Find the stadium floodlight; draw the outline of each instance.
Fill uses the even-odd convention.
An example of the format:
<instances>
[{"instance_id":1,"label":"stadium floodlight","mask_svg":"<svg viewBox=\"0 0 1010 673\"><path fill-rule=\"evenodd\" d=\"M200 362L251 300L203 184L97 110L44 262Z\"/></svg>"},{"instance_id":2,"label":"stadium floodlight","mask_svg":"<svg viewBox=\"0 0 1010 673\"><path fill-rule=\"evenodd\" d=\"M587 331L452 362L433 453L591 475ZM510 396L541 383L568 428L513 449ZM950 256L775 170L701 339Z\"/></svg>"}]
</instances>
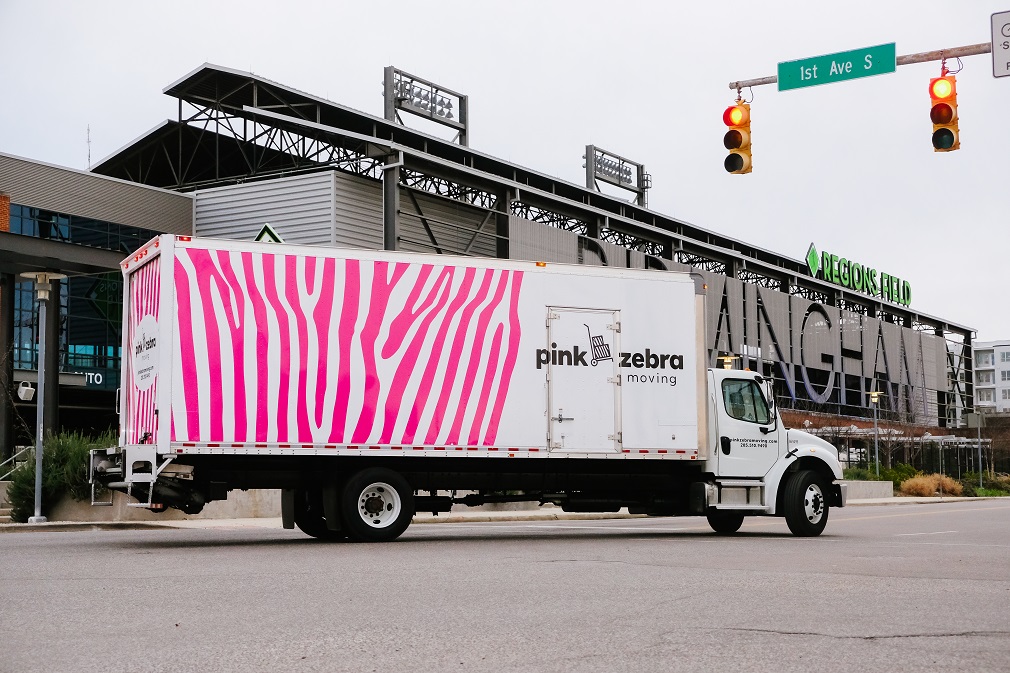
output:
<instances>
[{"instance_id":1,"label":"stadium floodlight","mask_svg":"<svg viewBox=\"0 0 1010 673\"><path fill-rule=\"evenodd\" d=\"M468 143L467 96L458 93L436 84L397 69L389 65L384 72L384 115L387 120L402 123L397 111L404 111L456 129L458 142L465 147Z\"/></svg>"},{"instance_id":2,"label":"stadium floodlight","mask_svg":"<svg viewBox=\"0 0 1010 673\"><path fill-rule=\"evenodd\" d=\"M586 160L583 166L586 170L586 186L590 189L598 189L598 181L609 183L636 193L636 202L642 206L647 206L647 191L651 186L651 176L645 172L644 165L627 159L615 154L592 145L586 145L586 152L582 158Z\"/></svg>"}]
</instances>

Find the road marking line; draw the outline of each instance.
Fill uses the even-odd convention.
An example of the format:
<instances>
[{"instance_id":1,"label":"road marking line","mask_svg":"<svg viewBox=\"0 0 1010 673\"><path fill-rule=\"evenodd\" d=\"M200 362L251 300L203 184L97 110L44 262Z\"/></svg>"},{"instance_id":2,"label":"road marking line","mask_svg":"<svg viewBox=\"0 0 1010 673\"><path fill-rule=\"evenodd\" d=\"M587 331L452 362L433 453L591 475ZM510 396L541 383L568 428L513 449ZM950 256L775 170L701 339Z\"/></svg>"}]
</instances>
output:
<instances>
[{"instance_id":1,"label":"road marking line","mask_svg":"<svg viewBox=\"0 0 1010 673\"><path fill-rule=\"evenodd\" d=\"M951 531L921 532L923 533L913 533L895 534L898 536L910 536L933 535L938 535L940 534L955 533L959 531L949 530Z\"/></svg>"},{"instance_id":2,"label":"road marking line","mask_svg":"<svg viewBox=\"0 0 1010 673\"><path fill-rule=\"evenodd\" d=\"M844 517L841 521L855 521L903 517L922 516L939 513L958 513L967 512L990 511L1005 509L1010 509L1010 506L987 507L964 509L960 508L956 509L951 509L944 507L940 507L930 504L929 509L924 511L896 514L887 514L857 517Z\"/></svg>"}]
</instances>

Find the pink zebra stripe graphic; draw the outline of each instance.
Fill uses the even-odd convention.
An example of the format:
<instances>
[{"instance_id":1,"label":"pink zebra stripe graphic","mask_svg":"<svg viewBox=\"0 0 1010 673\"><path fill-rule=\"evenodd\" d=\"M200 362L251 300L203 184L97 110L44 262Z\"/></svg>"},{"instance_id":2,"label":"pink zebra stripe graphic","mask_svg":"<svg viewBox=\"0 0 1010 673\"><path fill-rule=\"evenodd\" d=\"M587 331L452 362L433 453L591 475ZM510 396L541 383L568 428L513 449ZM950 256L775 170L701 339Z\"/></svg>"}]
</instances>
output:
<instances>
[{"instance_id":1,"label":"pink zebra stripe graphic","mask_svg":"<svg viewBox=\"0 0 1010 673\"><path fill-rule=\"evenodd\" d=\"M126 444L154 443L158 429L157 396L158 386L157 329L160 306L160 272L161 256L156 256L129 275L130 291L128 352L123 355L127 358L129 383L126 387L128 394L126 402L127 420L125 426Z\"/></svg>"},{"instance_id":2,"label":"pink zebra stripe graphic","mask_svg":"<svg viewBox=\"0 0 1010 673\"><path fill-rule=\"evenodd\" d=\"M520 336L518 309L523 272L414 263L307 257L292 255L179 248L174 265L177 335L173 348L172 441L326 444L450 444L461 441L473 446L494 445L518 355ZM466 369L459 366L463 353L471 353Z\"/></svg>"}]
</instances>

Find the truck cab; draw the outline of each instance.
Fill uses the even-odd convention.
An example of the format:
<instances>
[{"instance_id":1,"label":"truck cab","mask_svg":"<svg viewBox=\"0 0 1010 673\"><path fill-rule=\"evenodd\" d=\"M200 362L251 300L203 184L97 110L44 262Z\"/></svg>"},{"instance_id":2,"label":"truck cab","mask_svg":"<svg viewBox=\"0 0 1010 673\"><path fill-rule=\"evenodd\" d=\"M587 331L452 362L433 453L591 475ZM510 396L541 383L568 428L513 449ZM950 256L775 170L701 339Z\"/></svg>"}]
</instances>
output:
<instances>
[{"instance_id":1,"label":"truck cab","mask_svg":"<svg viewBox=\"0 0 1010 673\"><path fill-rule=\"evenodd\" d=\"M705 485L705 508L712 526L718 531L736 530L746 515L784 515L792 533L799 535L817 535L825 528L829 506L845 506L846 492L836 448L810 433L785 427L774 404L771 382L755 372L730 369L708 369L709 439L708 466L712 480Z\"/></svg>"}]
</instances>

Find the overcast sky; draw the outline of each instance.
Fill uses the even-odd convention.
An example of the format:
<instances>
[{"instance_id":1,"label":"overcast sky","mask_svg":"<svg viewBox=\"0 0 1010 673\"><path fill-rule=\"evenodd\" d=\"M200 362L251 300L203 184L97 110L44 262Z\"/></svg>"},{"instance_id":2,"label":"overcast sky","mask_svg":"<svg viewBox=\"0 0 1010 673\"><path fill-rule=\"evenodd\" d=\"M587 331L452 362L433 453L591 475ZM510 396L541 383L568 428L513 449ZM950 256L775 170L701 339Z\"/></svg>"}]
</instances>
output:
<instances>
[{"instance_id":1,"label":"overcast sky","mask_svg":"<svg viewBox=\"0 0 1010 673\"><path fill-rule=\"evenodd\" d=\"M774 75L779 62L895 41L898 55L990 42L990 15L1010 7L985 1L709 2L558 1L324 2L104 1L0 0L0 152L79 169L88 168L87 128L90 124L92 164L106 157L177 112L163 88L206 62L242 70L381 117L382 67L392 65L470 96L471 148L576 183L584 183L583 148L592 143L644 164L653 177L649 208L801 261L811 244L911 282L913 310L977 329L977 340L1010 339L1007 269L1010 264L1010 77L994 79L989 54L947 63L957 74L961 150L933 153L927 82L941 71L938 61L898 67L896 73L786 92L767 84L743 93L752 100L753 173L731 176L724 171L722 110L735 99L728 82Z\"/></svg>"}]
</instances>

